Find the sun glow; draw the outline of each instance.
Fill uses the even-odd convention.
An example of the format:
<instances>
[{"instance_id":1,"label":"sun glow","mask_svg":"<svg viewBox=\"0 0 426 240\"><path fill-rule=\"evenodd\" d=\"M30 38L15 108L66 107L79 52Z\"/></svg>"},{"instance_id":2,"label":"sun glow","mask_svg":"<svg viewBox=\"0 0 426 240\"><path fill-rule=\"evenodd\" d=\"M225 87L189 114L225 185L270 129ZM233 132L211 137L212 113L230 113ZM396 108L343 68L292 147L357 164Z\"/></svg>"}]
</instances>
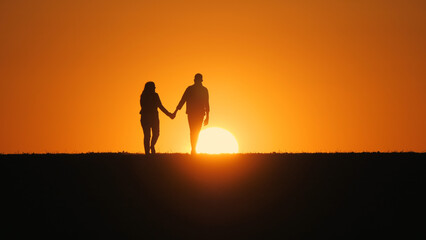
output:
<instances>
[{"instance_id":1,"label":"sun glow","mask_svg":"<svg viewBox=\"0 0 426 240\"><path fill-rule=\"evenodd\" d=\"M239 149L238 143L234 136L228 131L224 129L217 127L212 127L202 130L200 133L198 142L196 150L198 154L199 153L217 154L226 153L238 153L238 147Z\"/></svg>"}]
</instances>

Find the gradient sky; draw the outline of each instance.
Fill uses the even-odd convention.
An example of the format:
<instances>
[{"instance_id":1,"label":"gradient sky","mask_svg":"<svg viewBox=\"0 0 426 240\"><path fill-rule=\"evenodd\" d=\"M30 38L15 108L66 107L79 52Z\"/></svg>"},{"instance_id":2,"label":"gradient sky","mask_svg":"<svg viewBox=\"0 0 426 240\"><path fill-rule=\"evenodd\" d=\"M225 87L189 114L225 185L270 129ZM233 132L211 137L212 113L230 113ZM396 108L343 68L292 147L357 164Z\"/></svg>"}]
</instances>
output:
<instances>
[{"instance_id":1,"label":"gradient sky","mask_svg":"<svg viewBox=\"0 0 426 240\"><path fill-rule=\"evenodd\" d=\"M139 120L139 97L146 81L154 81L163 104L168 110L173 111L187 86L193 83L193 77L198 71L204 75L204 85L209 89L211 110L210 126L222 127L232 132L239 142L241 152L426 151L426 0L359 0L355 1L327 0L315 1L294 0L286 1L270 0L160 1L106 1L66 0L10 1L0 0L0 153L65 152L113 152L117 151L142 152L142 131ZM159 152L189 152L189 132L185 111L180 111L173 121L160 112L160 137L156 147Z\"/></svg>"}]
</instances>

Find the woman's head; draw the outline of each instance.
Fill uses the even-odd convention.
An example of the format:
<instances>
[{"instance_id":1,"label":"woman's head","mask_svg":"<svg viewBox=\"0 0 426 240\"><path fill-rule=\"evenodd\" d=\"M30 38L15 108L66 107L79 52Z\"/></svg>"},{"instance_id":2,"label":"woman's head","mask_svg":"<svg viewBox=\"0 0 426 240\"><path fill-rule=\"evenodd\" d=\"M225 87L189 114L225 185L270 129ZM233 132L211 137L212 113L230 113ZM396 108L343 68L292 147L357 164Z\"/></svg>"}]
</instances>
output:
<instances>
[{"instance_id":1,"label":"woman's head","mask_svg":"<svg viewBox=\"0 0 426 240\"><path fill-rule=\"evenodd\" d=\"M150 93L154 93L155 91L155 83L151 81L150 81L146 83L143 91L146 92Z\"/></svg>"}]
</instances>

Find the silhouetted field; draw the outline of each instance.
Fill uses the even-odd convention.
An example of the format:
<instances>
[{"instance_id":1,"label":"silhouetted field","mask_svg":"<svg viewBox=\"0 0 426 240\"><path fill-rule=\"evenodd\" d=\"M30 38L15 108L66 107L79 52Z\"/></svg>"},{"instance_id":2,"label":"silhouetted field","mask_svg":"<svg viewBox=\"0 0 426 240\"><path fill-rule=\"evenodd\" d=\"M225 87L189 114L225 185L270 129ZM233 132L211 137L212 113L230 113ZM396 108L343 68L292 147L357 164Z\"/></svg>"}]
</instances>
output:
<instances>
[{"instance_id":1,"label":"silhouetted field","mask_svg":"<svg viewBox=\"0 0 426 240\"><path fill-rule=\"evenodd\" d=\"M157 238L163 237L180 238L213 238L220 239L256 237L299 238L325 237L366 238L403 237L407 239L426 239L425 185L426 154L412 153L347 153L325 154L246 154L213 156L203 155L194 157L184 154L160 154L153 156L133 154L94 154L0 155L2 176L2 224L0 236L4 240L7 233L17 238L24 236L36 236L62 238L92 237Z\"/></svg>"}]
</instances>

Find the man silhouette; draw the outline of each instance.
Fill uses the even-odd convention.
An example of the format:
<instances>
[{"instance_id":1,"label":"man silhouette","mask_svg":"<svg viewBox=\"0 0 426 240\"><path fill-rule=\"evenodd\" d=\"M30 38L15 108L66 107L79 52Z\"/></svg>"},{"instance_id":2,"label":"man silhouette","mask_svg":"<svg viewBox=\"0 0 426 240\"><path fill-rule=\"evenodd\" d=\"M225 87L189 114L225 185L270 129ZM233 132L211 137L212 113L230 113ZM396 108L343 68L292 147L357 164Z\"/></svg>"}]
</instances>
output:
<instances>
[{"instance_id":1,"label":"man silhouette","mask_svg":"<svg viewBox=\"0 0 426 240\"><path fill-rule=\"evenodd\" d=\"M204 120L204 124L207 125L209 121L209 110L210 112L209 103L209 96L207 88L202 85L203 79L202 73L197 73L194 78L194 84L188 87L185 91L173 115L175 115L183 106L186 102L186 112L188 117L188 121L190 130L191 154L196 154L196 147L198 139L199 134ZM203 119L206 116L205 120Z\"/></svg>"}]
</instances>

